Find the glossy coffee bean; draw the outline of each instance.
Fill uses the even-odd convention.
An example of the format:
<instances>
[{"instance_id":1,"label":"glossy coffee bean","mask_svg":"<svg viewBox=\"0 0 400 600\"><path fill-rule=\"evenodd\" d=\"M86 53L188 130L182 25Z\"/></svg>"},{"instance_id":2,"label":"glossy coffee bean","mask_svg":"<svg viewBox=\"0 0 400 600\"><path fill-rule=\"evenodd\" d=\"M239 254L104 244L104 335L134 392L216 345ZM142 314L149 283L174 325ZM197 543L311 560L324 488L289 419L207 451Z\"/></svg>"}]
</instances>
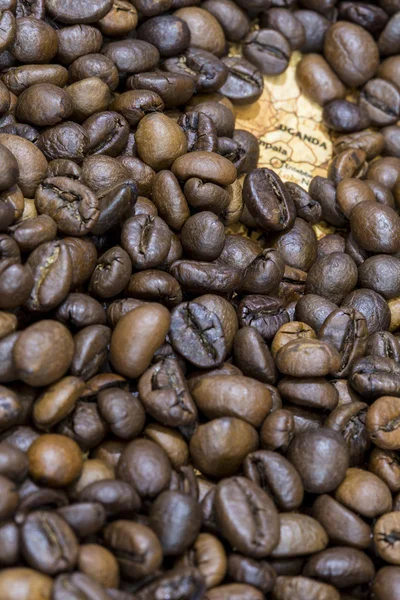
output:
<instances>
[{"instance_id":1,"label":"glossy coffee bean","mask_svg":"<svg viewBox=\"0 0 400 600\"><path fill-rule=\"evenodd\" d=\"M344 479L349 462L349 457L346 445L342 437L339 433L326 429L314 429L296 435L292 443L289 448L288 458L292 462L299 472L306 490L315 493L325 493L334 490ZM318 460L319 468L315 469L315 461ZM327 456L331 456L330 462ZM327 449L331 448L332 452Z\"/></svg>"},{"instance_id":2,"label":"glossy coffee bean","mask_svg":"<svg viewBox=\"0 0 400 600\"><path fill-rule=\"evenodd\" d=\"M23 556L29 565L49 575L55 575L61 572L72 569L76 563L78 558L78 543L75 535L67 523L56 512L36 511L29 514L24 523L21 529L21 543ZM37 553L37 544L40 544L41 552Z\"/></svg>"},{"instance_id":3,"label":"glossy coffee bean","mask_svg":"<svg viewBox=\"0 0 400 600\"><path fill-rule=\"evenodd\" d=\"M379 61L379 54L377 46L371 35L359 26L348 22L338 22L329 29L326 36L324 46L324 54L328 61L344 83L349 86L358 86L362 85L374 75L377 69Z\"/></svg>"},{"instance_id":4,"label":"glossy coffee bean","mask_svg":"<svg viewBox=\"0 0 400 600\"><path fill-rule=\"evenodd\" d=\"M243 478L235 477L224 481L217 486L215 501L215 505L217 521L224 537L229 541L232 546L247 555L259 558L268 555L279 539L279 528L277 511L269 497L259 487ZM241 523L236 517L236 511L243 515Z\"/></svg>"},{"instance_id":5,"label":"glossy coffee bean","mask_svg":"<svg viewBox=\"0 0 400 600\"><path fill-rule=\"evenodd\" d=\"M190 452L195 465L203 474L213 477L229 477L238 471L246 455L258 448L258 435L256 430L250 425L239 419L230 416L210 421L204 425L200 425L192 437L190 444Z\"/></svg>"},{"instance_id":6,"label":"glossy coffee bean","mask_svg":"<svg viewBox=\"0 0 400 600\"><path fill-rule=\"evenodd\" d=\"M271 29L259 29L261 30L251 32L245 37L244 42L243 55L264 74L269 75L277 75L283 72L287 68L291 52L291 48L289 43L285 37L279 31L275 31Z\"/></svg>"}]
</instances>

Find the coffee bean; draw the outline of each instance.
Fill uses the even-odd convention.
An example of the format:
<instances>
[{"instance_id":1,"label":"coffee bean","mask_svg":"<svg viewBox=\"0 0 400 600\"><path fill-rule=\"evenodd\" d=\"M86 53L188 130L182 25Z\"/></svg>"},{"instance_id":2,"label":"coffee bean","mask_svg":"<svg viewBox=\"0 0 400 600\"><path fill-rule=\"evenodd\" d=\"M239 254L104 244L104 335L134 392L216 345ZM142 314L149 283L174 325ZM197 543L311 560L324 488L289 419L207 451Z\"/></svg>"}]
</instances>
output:
<instances>
[{"instance_id":1,"label":"coffee bean","mask_svg":"<svg viewBox=\"0 0 400 600\"><path fill-rule=\"evenodd\" d=\"M78 543L74 533L66 522L56 512L36 511L30 514L26 519L21 529L21 548L23 556L29 565L49 575L55 575L66 570L71 570L76 564L78 557ZM37 544L40 544L41 552L37 553Z\"/></svg>"},{"instance_id":2,"label":"coffee bean","mask_svg":"<svg viewBox=\"0 0 400 600\"><path fill-rule=\"evenodd\" d=\"M73 482L81 473L83 461L81 452L78 445L72 440L64 436L53 434L44 434L36 439L28 450L29 469L29 473L38 483L42 483L56 487L63 487Z\"/></svg>"},{"instance_id":3,"label":"coffee bean","mask_svg":"<svg viewBox=\"0 0 400 600\"><path fill-rule=\"evenodd\" d=\"M353 548L334 547L323 551L313 557L307 561L304 567L303 572L304 576L317 577L337 587L343 587L367 583L371 581L375 574L375 569L371 560L365 553L357 549ZM338 555L343 566L341 570L340 567L335 573L335 575L331 575L331 565L336 563Z\"/></svg>"},{"instance_id":4,"label":"coffee bean","mask_svg":"<svg viewBox=\"0 0 400 600\"><path fill-rule=\"evenodd\" d=\"M375 475L357 468L352 468L347 471L345 479L337 489L335 493L335 498L347 507L362 516L369 518L374 518L390 511L392 506L392 500L390 491L386 484Z\"/></svg>"},{"instance_id":5,"label":"coffee bean","mask_svg":"<svg viewBox=\"0 0 400 600\"><path fill-rule=\"evenodd\" d=\"M260 558L268 555L277 543L279 538L279 521L277 511L268 495L253 483L241 477L235 477L218 484L216 492L215 505L217 520L223 536L227 539L232 546L247 555ZM247 526L244 530L240 522L242 518ZM239 521L237 518L238 513L242 515Z\"/></svg>"},{"instance_id":6,"label":"coffee bean","mask_svg":"<svg viewBox=\"0 0 400 600\"><path fill-rule=\"evenodd\" d=\"M309 516L297 513L281 513L280 518L280 538L278 543L271 552L271 556L275 558L286 558L305 555L303 554L315 553L324 550L328 544L328 537L325 531L318 521Z\"/></svg>"},{"instance_id":7,"label":"coffee bean","mask_svg":"<svg viewBox=\"0 0 400 600\"><path fill-rule=\"evenodd\" d=\"M222 84L218 91L236 104L240 105L255 102L260 98L263 92L264 86L262 75L258 69L245 59L237 57L228 57L222 61L228 69L228 76L225 83Z\"/></svg>"},{"instance_id":8,"label":"coffee bean","mask_svg":"<svg viewBox=\"0 0 400 600\"><path fill-rule=\"evenodd\" d=\"M194 463L201 472L212 477L229 477L238 471L242 462L247 454L257 449L258 445L258 436L256 430L250 425L239 419L231 417L224 417L219 419L215 419L203 425L200 425L192 437L190 444L190 452Z\"/></svg>"},{"instance_id":9,"label":"coffee bean","mask_svg":"<svg viewBox=\"0 0 400 600\"><path fill-rule=\"evenodd\" d=\"M26 600L29 596L33 598L39 594L42 595L43 600L51 600L53 584L53 580L48 576L36 570L24 567L12 567L14 568L2 569L0 576L0 592L5 600Z\"/></svg>"},{"instance_id":10,"label":"coffee bean","mask_svg":"<svg viewBox=\"0 0 400 600\"><path fill-rule=\"evenodd\" d=\"M223 55L225 48L225 38L223 30L217 19L213 15L202 8L194 7L178 9L173 15L186 23L190 32L190 41L191 45L195 46L219 56Z\"/></svg>"},{"instance_id":11,"label":"coffee bean","mask_svg":"<svg viewBox=\"0 0 400 600\"><path fill-rule=\"evenodd\" d=\"M122 574L127 577L136 579L149 575L161 566L163 558L162 547L155 533L147 526L131 521L119 520L121 521L115 521L107 526L104 531L104 538L107 545L115 554Z\"/></svg>"},{"instance_id":12,"label":"coffee bean","mask_svg":"<svg viewBox=\"0 0 400 600\"><path fill-rule=\"evenodd\" d=\"M324 528L333 542L338 544L345 545L360 549L366 548L370 545L371 531L370 526L354 513L329 495L325 494L318 497L313 506L313 515L320 523Z\"/></svg>"},{"instance_id":13,"label":"coffee bean","mask_svg":"<svg viewBox=\"0 0 400 600\"><path fill-rule=\"evenodd\" d=\"M288 228L293 224L295 216L295 209L291 197L283 186L283 183L277 175L268 169L257 169L247 176L244 183L243 192L246 205L252 215L260 226L267 231L272 230L279 231Z\"/></svg>"},{"instance_id":14,"label":"coffee bean","mask_svg":"<svg viewBox=\"0 0 400 600\"><path fill-rule=\"evenodd\" d=\"M326 58L343 82L347 85L356 87L362 85L374 75L377 69L379 61L379 54L377 46L371 35L359 26L348 22L338 22L329 29L326 35L324 46L324 53Z\"/></svg>"},{"instance_id":15,"label":"coffee bean","mask_svg":"<svg viewBox=\"0 0 400 600\"><path fill-rule=\"evenodd\" d=\"M268 75L277 75L283 72L287 68L291 52L291 48L289 43L285 37L278 31L271 29L262 29L249 33L244 40L243 55L261 71L261 73Z\"/></svg>"}]
</instances>

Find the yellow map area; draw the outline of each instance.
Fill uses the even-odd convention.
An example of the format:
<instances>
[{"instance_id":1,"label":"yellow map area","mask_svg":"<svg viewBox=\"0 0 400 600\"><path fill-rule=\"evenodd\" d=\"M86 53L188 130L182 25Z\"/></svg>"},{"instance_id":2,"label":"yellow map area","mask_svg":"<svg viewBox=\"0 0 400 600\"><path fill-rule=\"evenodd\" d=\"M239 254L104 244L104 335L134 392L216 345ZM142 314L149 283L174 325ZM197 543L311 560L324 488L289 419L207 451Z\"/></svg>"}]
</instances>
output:
<instances>
[{"instance_id":1,"label":"yellow map area","mask_svg":"<svg viewBox=\"0 0 400 600\"><path fill-rule=\"evenodd\" d=\"M287 70L278 76L264 78L264 92L258 102L250 106L235 107L237 115L236 128L248 130L258 138L260 146L260 156L259 167L272 168L284 181L292 181L307 189L312 178L318 175L326 177L328 162L332 156L332 144L328 131L322 123L322 107L303 96L296 80L296 66L303 56L298 52L294 52Z\"/></svg>"}]
</instances>

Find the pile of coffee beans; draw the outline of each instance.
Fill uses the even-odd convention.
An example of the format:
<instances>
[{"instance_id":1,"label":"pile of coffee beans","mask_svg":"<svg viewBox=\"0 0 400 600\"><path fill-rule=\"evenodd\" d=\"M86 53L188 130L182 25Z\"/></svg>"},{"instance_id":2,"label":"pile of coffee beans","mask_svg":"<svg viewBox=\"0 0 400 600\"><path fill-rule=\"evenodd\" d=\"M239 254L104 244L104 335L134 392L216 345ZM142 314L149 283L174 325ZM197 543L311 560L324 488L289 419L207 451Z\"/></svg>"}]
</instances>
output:
<instances>
[{"instance_id":1,"label":"pile of coffee beans","mask_svg":"<svg viewBox=\"0 0 400 600\"><path fill-rule=\"evenodd\" d=\"M314 0L79 0L0 0L0 600L399 600L400 587L400 126L400 0L358 1ZM260 149L254 135L235 128L235 105L247 105L260 99L265 77L284 73L294 49L304 53L297 72L302 92L323 107L324 120L334 136L334 152L327 178L315 177L308 191L257 165Z\"/></svg>"}]
</instances>

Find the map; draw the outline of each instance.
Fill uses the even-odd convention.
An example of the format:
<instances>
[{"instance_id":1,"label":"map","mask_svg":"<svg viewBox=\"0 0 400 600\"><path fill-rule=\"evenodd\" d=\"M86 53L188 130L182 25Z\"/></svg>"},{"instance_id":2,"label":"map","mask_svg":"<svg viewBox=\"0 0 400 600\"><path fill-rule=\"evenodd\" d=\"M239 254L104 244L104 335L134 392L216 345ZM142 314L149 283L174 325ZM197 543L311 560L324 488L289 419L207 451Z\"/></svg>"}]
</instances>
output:
<instances>
[{"instance_id":1,"label":"map","mask_svg":"<svg viewBox=\"0 0 400 600\"><path fill-rule=\"evenodd\" d=\"M298 52L293 52L288 69L281 76L264 76L264 92L258 102L252 105L235 107L237 117L236 128L246 130L252 133L258 138L260 146L260 154L259 167L271 167L284 181L292 181L307 189L312 178L318 175L326 177L329 160L332 156L332 145L328 131L322 123L322 108L301 94L296 78L296 66L303 56ZM236 54L235 49L231 54Z\"/></svg>"}]
</instances>

